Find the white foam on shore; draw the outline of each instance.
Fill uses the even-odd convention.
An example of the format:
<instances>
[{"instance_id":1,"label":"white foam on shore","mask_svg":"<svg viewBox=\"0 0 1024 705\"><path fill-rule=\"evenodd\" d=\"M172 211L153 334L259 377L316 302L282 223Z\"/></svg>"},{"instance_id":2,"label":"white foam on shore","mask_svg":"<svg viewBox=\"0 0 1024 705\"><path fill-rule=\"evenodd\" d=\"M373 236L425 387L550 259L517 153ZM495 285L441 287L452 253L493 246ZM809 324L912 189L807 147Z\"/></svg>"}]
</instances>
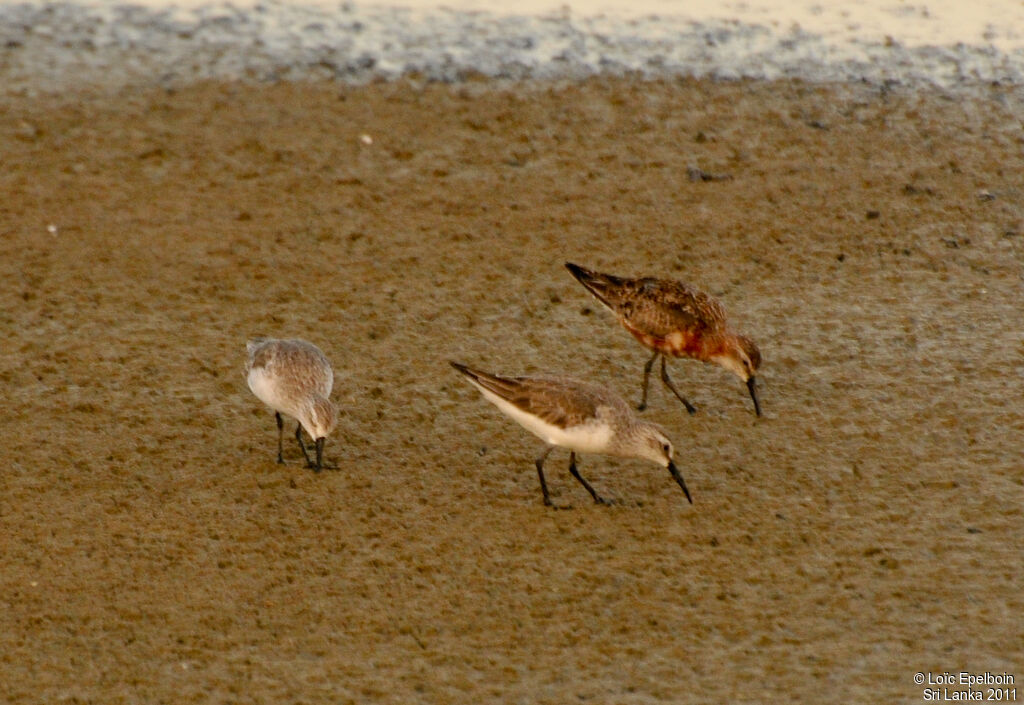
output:
<instances>
[{"instance_id":1,"label":"white foam on shore","mask_svg":"<svg viewBox=\"0 0 1024 705\"><path fill-rule=\"evenodd\" d=\"M454 81L472 73L504 78L575 78L601 73L768 79L795 77L815 81L871 81L952 88L992 83L1024 85L1024 3L1007 0L929 0L925 3L876 0L832 4L810 0L662 0L520 1L513 10L490 11L482 0L449 0L444 6L424 0L406 0L401 4L307 0L302 4L265 0L218 2L183 0L173 4L149 0L144 4L81 1L0 3L0 81L7 90L58 90L82 84L178 83L207 78L270 80L330 77L352 83L413 73L437 80Z\"/></svg>"}]
</instances>

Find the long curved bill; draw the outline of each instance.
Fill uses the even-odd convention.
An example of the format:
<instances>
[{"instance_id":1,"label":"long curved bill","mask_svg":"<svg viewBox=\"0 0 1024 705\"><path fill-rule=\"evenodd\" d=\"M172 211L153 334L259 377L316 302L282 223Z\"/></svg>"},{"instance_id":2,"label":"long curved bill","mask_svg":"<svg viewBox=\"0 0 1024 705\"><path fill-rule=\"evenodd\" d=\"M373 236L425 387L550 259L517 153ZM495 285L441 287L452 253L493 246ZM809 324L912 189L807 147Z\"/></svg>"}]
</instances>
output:
<instances>
[{"instance_id":1,"label":"long curved bill","mask_svg":"<svg viewBox=\"0 0 1024 705\"><path fill-rule=\"evenodd\" d=\"M669 460L668 469L672 476L682 489L686 497L690 504L693 504L693 500L682 476L679 472L673 461Z\"/></svg>"},{"instance_id":2,"label":"long curved bill","mask_svg":"<svg viewBox=\"0 0 1024 705\"><path fill-rule=\"evenodd\" d=\"M762 416L756 389L756 378L752 375L747 381L747 386L755 407L755 412L758 417Z\"/></svg>"}]
</instances>

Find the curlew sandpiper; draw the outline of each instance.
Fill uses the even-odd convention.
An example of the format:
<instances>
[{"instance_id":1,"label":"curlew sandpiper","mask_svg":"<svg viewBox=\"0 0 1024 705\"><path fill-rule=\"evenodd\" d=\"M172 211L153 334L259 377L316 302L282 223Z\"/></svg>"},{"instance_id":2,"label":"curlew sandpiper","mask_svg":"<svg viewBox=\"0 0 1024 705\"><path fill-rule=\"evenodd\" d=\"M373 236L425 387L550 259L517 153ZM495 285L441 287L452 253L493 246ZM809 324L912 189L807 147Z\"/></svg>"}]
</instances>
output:
<instances>
[{"instance_id":1,"label":"curlew sandpiper","mask_svg":"<svg viewBox=\"0 0 1024 705\"><path fill-rule=\"evenodd\" d=\"M566 268L591 294L615 314L621 324L642 344L655 352L644 366L642 398L638 410L645 410L651 369L657 359L661 358L661 380L686 407L690 414L697 410L676 388L667 373L665 356L685 357L716 364L732 372L745 382L754 404L756 416L762 415L756 388L756 374L761 362L761 354L753 340L729 329L724 308L716 298L676 281L652 278L624 278L592 271L572 263L565 263Z\"/></svg>"},{"instance_id":2,"label":"curlew sandpiper","mask_svg":"<svg viewBox=\"0 0 1024 705\"><path fill-rule=\"evenodd\" d=\"M692 505L692 498L683 478L674 464L672 444L658 425L637 418L626 402L605 388L562 377L503 377L476 370L452 361L451 366L467 377L491 403L547 444L535 462L545 505L553 506L543 472L544 461L556 446L570 449L570 472L584 487L596 503L608 504L579 472L576 465L576 453L592 453L649 460L667 469Z\"/></svg>"}]
</instances>

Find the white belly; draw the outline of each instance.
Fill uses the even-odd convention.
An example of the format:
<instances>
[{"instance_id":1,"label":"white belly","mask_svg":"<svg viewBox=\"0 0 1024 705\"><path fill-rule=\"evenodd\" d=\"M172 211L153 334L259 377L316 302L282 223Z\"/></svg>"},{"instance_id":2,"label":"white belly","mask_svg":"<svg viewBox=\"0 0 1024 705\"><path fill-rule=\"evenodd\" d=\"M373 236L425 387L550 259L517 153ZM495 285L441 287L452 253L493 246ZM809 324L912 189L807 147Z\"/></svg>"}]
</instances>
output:
<instances>
[{"instance_id":1,"label":"white belly","mask_svg":"<svg viewBox=\"0 0 1024 705\"><path fill-rule=\"evenodd\" d=\"M265 368L253 368L247 378L248 385L254 395L264 403L276 411L284 413L290 416L295 416L294 410L286 398L281 395L275 379L266 373Z\"/></svg>"},{"instance_id":2,"label":"white belly","mask_svg":"<svg viewBox=\"0 0 1024 705\"><path fill-rule=\"evenodd\" d=\"M596 419L591 423L564 429L549 423L522 410L486 389L478 386L484 396L504 413L516 421L522 426L549 444L585 453L603 453L608 447L614 434L609 425Z\"/></svg>"}]
</instances>

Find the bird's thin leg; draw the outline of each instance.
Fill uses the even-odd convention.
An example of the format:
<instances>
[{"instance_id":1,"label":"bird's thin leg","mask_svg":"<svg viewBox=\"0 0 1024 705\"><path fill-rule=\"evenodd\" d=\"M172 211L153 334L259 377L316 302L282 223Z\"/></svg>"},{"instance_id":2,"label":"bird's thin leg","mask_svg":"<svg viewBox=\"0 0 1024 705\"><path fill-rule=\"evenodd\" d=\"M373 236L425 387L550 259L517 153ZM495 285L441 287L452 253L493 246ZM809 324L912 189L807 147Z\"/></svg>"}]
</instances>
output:
<instances>
[{"instance_id":1,"label":"bird's thin leg","mask_svg":"<svg viewBox=\"0 0 1024 705\"><path fill-rule=\"evenodd\" d=\"M280 464L284 464L283 455L283 429L284 423L280 413L279 412L275 412L276 421L279 432L279 448L277 462Z\"/></svg>"},{"instance_id":2,"label":"bird's thin leg","mask_svg":"<svg viewBox=\"0 0 1024 705\"><path fill-rule=\"evenodd\" d=\"M696 413L697 409L681 395L672 382L669 377L667 371L665 359L663 355L661 362L661 378L663 382L675 395L684 405L689 413L692 415Z\"/></svg>"},{"instance_id":3,"label":"bird's thin leg","mask_svg":"<svg viewBox=\"0 0 1024 705\"><path fill-rule=\"evenodd\" d=\"M607 505L611 503L602 498L578 471L576 465L576 459L575 452L571 452L570 457L570 464L569 468L570 472L584 487L589 493L597 504Z\"/></svg>"},{"instance_id":4,"label":"bird's thin leg","mask_svg":"<svg viewBox=\"0 0 1024 705\"><path fill-rule=\"evenodd\" d=\"M318 473L320 472L323 466L323 453L325 441L325 437L320 437L315 440L316 452L316 464L314 469Z\"/></svg>"},{"instance_id":5,"label":"bird's thin leg","mask_svg":"<svg viewBox=\"0 0 1024 705\"><path fill-rule=\"evenodd\" d=\"M553 506L545 480L543 472L543 464L550 453L554 448L554 446L548 446L536 460L536 466L543 496L543 501L545 506Z\"/></svg>"},{"instance_id":6,"label":"bird's thin leg","mask_svg":"<svg viewBox=\"0 0 1024 705\"><path fill-rule=\"evenodd\" d=\"M295 436L306 460L307 466L309 468L315 468L309 456L302 438L302 428L301 423L297 424Z\"/></svg>"},{"instance_id":7,"label":"bird's thin leg","mask_svg":"<svg viewBox=\"0 0 1024 705\"><path fill-rule=\"evenodd\" d=\"M654 363L661 353L656 351L652 357L646 363L643 370L644 374L643 375L642 398L640 403L637 408L640 411L645 410L647 405L647 399L649 384L649 377Z\"/></svg>"}]
</instances>

